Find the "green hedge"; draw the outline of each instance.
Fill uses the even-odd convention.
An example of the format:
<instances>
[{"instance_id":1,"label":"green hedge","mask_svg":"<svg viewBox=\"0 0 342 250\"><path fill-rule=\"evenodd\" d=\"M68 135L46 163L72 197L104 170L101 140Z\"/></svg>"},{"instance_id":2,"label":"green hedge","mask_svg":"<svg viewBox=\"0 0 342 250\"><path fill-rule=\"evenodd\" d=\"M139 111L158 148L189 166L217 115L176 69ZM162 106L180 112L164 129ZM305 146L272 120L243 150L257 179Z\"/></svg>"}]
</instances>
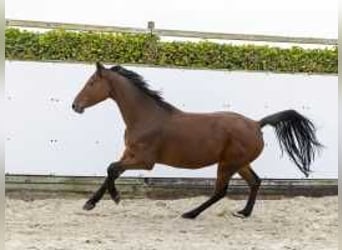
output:
<instances>
[{"instance_id":1,"label":"green hedge","mask_svg":"<svg viewBox=\"0 0 342 250\"><path fill-rule=\"evenodd\" d=\"M337 73L338 63L338 52L337 47L330 49L305 49L297 47L286 49L275 47L247 45L240 46L207 42L161 42L158 37L147 34L117 34L86 32L72 32L61 30L55 30L44 33L39 33L11 28L6 28L6 58L10 60L55 60L89 62L100 61L115 64L119 63L142 64L169 66L179 66L195 68L203 68L237 70L254 70L280 72Z\"/></svg>"}]
</instances>

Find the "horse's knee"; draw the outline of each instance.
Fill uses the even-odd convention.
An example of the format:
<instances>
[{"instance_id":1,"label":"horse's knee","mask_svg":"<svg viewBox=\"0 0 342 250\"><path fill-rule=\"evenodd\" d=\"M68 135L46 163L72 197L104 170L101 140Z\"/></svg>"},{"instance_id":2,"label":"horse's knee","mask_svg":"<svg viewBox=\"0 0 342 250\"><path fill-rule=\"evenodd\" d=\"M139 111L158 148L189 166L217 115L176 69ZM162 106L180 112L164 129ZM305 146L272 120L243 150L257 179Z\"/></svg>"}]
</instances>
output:
<instances>
[{"instance_id":1,"label":"horse's knee","mask_svg":"<svg viewBox=\"0 0 342 250\"><path fill-rule=\"evenodd\" d=\"M115 168L115 164L111 163L108 167L107 170L107 174L110 175L112 174Z\"/></svg>"},{"instance_id":2,"label":"horse's knee","mask_svg":"<svg viewBox=\"0 0 342 250\"><path fill-rule=\"evenodd\" d=\"M110 176L117 177L120 173L120 165L117 163L111 163L107 169L107 173L109 177Z\"/></svg>"}]
</instances>

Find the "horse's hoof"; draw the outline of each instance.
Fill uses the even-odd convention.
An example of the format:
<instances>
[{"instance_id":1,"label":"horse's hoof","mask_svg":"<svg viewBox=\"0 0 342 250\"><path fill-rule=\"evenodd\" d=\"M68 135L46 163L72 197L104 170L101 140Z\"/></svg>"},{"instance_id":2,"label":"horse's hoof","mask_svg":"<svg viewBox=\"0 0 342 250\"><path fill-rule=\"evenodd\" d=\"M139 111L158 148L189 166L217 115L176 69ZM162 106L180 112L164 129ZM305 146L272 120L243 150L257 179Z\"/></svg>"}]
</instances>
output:
<instances>
[{"instance_id":1,"label":"horse's hoof","mask_svg":"<svg viewBox=\"0 0 342 250\"><path fill-rule=\"evenodd\" d=\"M121 199L119 195L117 195L114 200L115 203L118 204L119 204Z\"/></svg>"},{"instance_id":2,"label":"horse's hoof","mask_svg":"<svg viewBox=\"0 0 342 250\"><path fill-rule=\"evenodd\" d=\"M249 214L248 214L243 211L240 211L236 212L232 212L232 215L236 217L242 218L246 218L249 217Z\"/></svg>"},{"instance_id":3,"label":"horse's hoof","mask_svg":"<svg viewBox=\"0 0 342 250\"><path fill-rule=\"evenodd\" d=\"M112 196L112 200L117 204L119 204L121 199L119 194L118 194L114 196Z\"/></svg>"},{"instance_id":4,"label":"horse's hoof","mask_svg":"<svg viewBox=\"0 0 342 250\"><path fill-rule=\"evenodd\" d=\"M88 211L93 209L95 207L95 203L94 203L90 201L89 201L85 203L83 207L83 211L84 210Z\"/></svg>"},{"instance_id":5,"label":"horse's hoof","mask_svg":"<svg viewBox=\"0 0 342 250\"><path fill-rule=\"evenodd\" d=\"M195 219L197 216L197 214L191 212L187 212L187 213L182 214L182 218L189 219Z\"/></svg>"}]
</instances>

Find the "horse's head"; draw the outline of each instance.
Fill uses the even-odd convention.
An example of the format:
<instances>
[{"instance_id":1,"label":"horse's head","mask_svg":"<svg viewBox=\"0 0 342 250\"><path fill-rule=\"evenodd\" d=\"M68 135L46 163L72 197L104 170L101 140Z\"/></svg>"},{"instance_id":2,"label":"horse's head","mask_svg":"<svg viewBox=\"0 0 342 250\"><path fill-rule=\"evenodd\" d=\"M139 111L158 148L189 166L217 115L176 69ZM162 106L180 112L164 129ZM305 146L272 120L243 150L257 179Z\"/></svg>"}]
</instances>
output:
<instances>
[{"instance_id":1,"label":"horse's head","mask_svg":"<svg viewBox=\"0 0 342 250\"><path fill-rule=\"evenodd\" d=\"M106 77L107 73L107 70L101 63L97 62L96 65L96 71L88 80L83 88L78 94L73 102L72 107L75 112L79 113L83 113L85 108L92 106L106 99L110 96L110 84L108 78Z\"/></svg>"}]
</instances>

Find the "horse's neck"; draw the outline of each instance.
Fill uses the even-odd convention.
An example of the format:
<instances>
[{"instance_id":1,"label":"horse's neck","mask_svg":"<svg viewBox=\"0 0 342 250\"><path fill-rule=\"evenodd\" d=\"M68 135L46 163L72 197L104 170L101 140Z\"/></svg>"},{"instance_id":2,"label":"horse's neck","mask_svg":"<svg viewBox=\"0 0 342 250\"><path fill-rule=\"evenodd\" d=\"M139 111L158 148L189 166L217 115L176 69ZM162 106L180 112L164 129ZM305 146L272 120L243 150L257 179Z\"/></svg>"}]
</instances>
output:
<instances>
[{"instance_id":1,"label":"horse's neck","mask_svg":"<svg viewBox=\"0 0 342 250\"><path fill-rule=\"evenodd\" d=\"M143 126L148 123L152 120L158 120L158 117L161 118L165 116L167 112L162 108L156 104L156 102L126 80L122 80L116 82L112 85L115 92L115 100L119 108L124 121L128 129L132 129L138 127Z\"/></svg>"}]
</instances>

